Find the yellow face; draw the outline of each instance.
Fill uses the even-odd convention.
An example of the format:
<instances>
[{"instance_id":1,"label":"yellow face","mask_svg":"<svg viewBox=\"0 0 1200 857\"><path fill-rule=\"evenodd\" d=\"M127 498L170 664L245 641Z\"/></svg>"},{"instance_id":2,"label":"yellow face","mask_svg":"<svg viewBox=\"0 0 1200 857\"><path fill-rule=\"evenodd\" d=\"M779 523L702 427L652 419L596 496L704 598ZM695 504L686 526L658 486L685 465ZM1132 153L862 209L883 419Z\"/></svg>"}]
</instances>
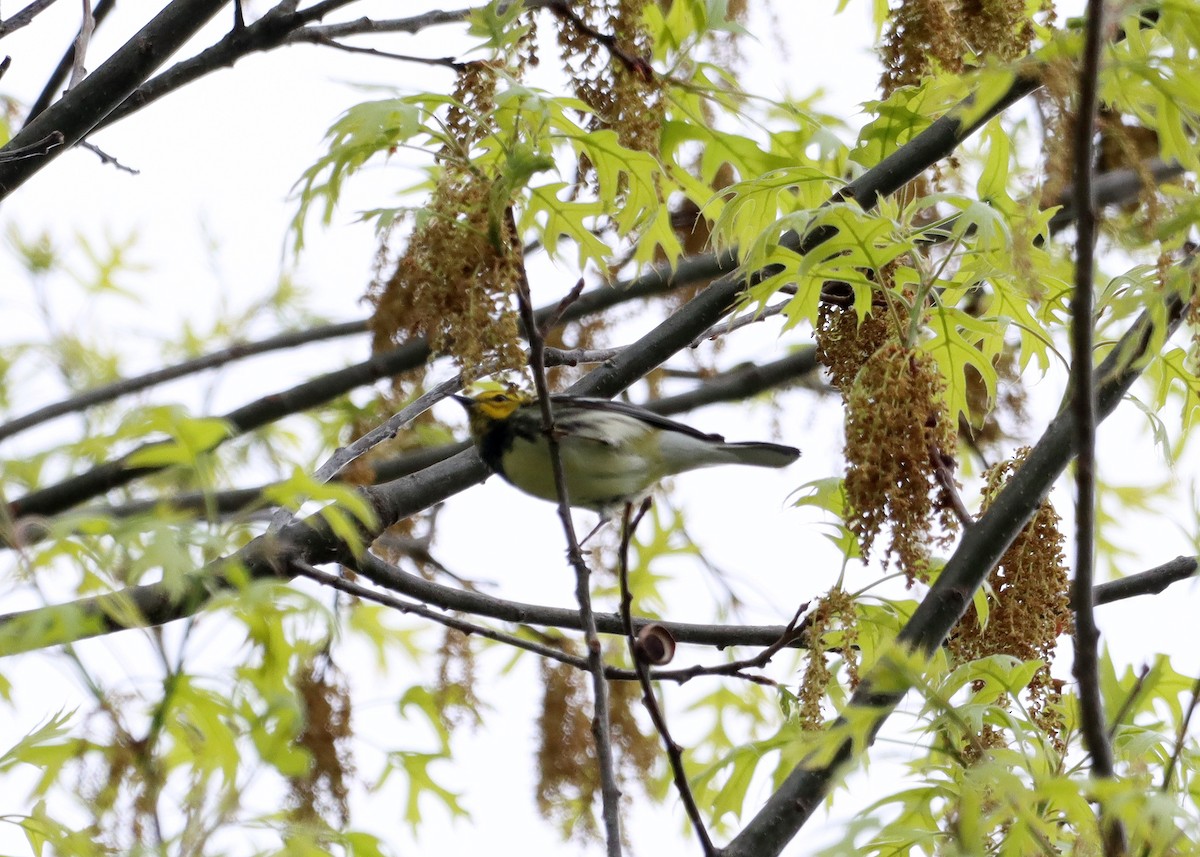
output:
<instances>
[{"instance_id":1,"label":"yellow face","mask_svg":"<svg viewBox=\"0 0 1200 857\"><path fill-rule=\"evenodd\" d=\"M489 420L503 420L508 418L515 410L528 401L526 397L516 390L493 390L483 392L473 398L474 404L473 410Z\"/></svg>"}]
</instances>

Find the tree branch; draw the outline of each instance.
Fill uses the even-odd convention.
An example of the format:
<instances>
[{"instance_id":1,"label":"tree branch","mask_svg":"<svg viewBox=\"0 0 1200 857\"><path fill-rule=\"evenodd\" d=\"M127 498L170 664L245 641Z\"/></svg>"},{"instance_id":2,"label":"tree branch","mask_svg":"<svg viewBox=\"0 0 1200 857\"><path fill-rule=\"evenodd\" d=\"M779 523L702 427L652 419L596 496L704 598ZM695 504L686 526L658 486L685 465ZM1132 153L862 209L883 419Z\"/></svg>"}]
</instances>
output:
<instances>
[{"instance_id":1,"label":"tree branch","mask_svg":"<svg viewBox=\"0 0 1200 857\"><path fill-rule=\"evenodd\" d=\"M24 124L28 124L31 120L41 113L57 98L75 63L75 47L73 43L67 50L43 87L41 92L30 108ZM115 0L100 0L96 6L94 16L95 27L99 27L115 6Z\"/></svg>"},{"instance_id":2,"label":"tree branch","mask_svg":"<svg viewBox=\"0 0 1200 857\"><path fill-rule=\"evenodd\" d=\"M1190 578L1197 573L1197 558L1181 556L1152 569L1098 585L1094 587L1092 600L1095 605L1102 605L1137 596L1162 593L1171 584Z\"/></svg>"},{"instance_id":3,"label":"tree branch","mask_svg":"<svg viewBox=\"0 0 1200 857\"><path fill-rule=\"evenodd\" d=\"M632 619L632 596L628 579L628 552L633 532L652 501L645 499L635 517L630 504L625 505L618 556L618 579L621 596L620 612L629 652L643 696L643 704L663 742L671 769L675 786L706 857L714 857L716 852L690 787L683 762L682 749L672 738L663 713L655 695L648 664L638 641Z\"/></svg>"},{"instance_id":4,"label":"tree branch","mask_svg":"<svg viewBox=\"0 0 1200 857\"><path fill-rule=\"evenodd\" d=\"M1088 0L1084 47L1075 120L1074 148L1076 229L1075 280L1071 306L1071 410L1074 420L1076 507L1075 538L1076 559L1071 594L1074 617L1074 655L1072 670L1077 682L1081 735L1096 777L1107 779L1114 777L1112 751L1108 738L1099 675L1099 634L1092 602L1095 549L1096 402L1093 379L1094 257L1098 224L1097 207L1093 189L1095 120L1104 10L1103 0ZM1123 825L1113 819L1101 803L1097 808L1106 857L1118 857L1125 852Z\"/></svg>"},{"instance_id":5,"label":"tree branch","mask_svg":"<svg viewBox=\"0 0 1200 857\"><path fill-rule=\"evenodd\" d=\"M558 511L567 545L567 558L575 573L577 602L585 639L588 667L592 677L593 695L593 717L591 725L601 789L602 816L605 828L608 857L621 857L622 842L619 807L620 795L613 752L608 688L602 649L591 602L589 568L584 560L574 527L565 475L546 376L543 335L533 309L529 283L523 258L518 257L516 291L520 315L530 345L528 365L532 375L542 416L542 432L547 443L557 499ZM515 243L519 238L511 205L505 210L509 239Z\"/></svg>"},{"instance_id":6,"label":"tree branch","mask_svg":"<svg viewBox=\"0 0 1200 857\"><path fill-rule=\"evenodd\" d=\"M4 198L52 160L65 147L72 146L90 132L150 74L204 25L224 4L226 0L174 0L73 90L30 122L0 150L0 199ZM62 133L64 146L51 149L39 157L3 160L5 153L21 149L54 133Z\"/></svg>"},{"instance_id":7,"label":"tree branch","mask_svg":"<svg viewBox=\"0 0 1200 857\"><path fill-rule=\"evenodd\" d=\"M0 21L0 39L5 36L30 24L36 16L52 5L55 0L34 0L23 9L6 20Z\"/></svg>"},{"instance_id":8,"label":"tree branch","mask_svg":"<svg viewBox=\"0 0 1200 857\"><path fill-rule=\"evenodd\" d=\"M55 418L76 412L171 381L249 357L302 345L366 332L367 320L323 325L306 330L286 332L250 343L236 343L214 352L138 376L122 379L81 393L0 424L0 441Z\"/></svg>"},{"instance_id":9,"label":"tree branch","mask_svg":"<svg viewBox=\"0 0 1200 857\"><path fill-rule=\"evenodd\" d=\"M235 26L219 41L195 56L177 63L164 72L143 83L126 94L119 103L96 127L102 128L127 117L164 96L216 70L233 66L236 61L252 53L269 51L287 43L287 38L293 31L325 14L349 3L354 0L335 0L319 4L307 10L297 11L295 2L284 1L272 7L267 13L249 25Z\"/></svg>"}]
</instances>

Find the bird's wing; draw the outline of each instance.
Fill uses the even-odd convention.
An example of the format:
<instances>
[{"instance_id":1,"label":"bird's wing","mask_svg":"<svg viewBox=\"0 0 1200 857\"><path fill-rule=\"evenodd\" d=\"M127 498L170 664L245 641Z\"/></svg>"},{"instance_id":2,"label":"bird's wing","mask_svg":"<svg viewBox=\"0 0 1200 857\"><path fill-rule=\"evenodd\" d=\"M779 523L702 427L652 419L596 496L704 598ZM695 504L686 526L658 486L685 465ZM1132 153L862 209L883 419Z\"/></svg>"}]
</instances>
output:
<instances>
[{"instance_id":1,"label":"bird's wing","mask_svg":"<svg viewBox=\"0 0 1200 857\"><path fill-rule=\"evenodd\" d=\"M725 441L721 435L704 433L690 426L669 419L646 409L620 401L570 396L551 396L552 404L572 407L592 411L591 417L605 415L611 418L602 424L616 443L615 434L624 438L644 432L647 426L655 429L678 432L699 439L719 443ZM607 440L599 431L584 428L580 433L589 436L601 434L596 440Z\"/></svg>"}]
</instances>

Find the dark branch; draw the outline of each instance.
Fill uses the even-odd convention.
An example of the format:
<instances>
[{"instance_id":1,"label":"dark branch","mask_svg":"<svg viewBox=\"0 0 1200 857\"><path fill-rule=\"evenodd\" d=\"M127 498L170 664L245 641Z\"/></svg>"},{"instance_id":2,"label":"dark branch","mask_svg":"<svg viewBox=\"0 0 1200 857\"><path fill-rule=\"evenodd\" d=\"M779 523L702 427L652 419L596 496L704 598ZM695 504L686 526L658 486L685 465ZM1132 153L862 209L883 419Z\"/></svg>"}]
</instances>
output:
<instances>
[{"instance_id":1,"label":"dark branch","mask_svg":"<svg viewBox=\"0 0 1200 857\"><path fill-rule=\"evenodd\" d=\"M534 311L524 259L518 257L516 290L520 316L530 345L528 364L534 383L542 416L541 430L546 440L557 498L558 511L567 546L567 559L575 574L577 600L593 688L593 715L591 727L600 781L602 817L605 829L605 841L609 857L621 857L622 847L619 806L620 795L613 749L608 685L605 675L605 666L591 601L589 567L584 559L574 527L558 435L556 431L550 393L547 383L543 335ZM507 234L514 243L519 239L512 206L506 208Z\"/></svg>"},{"instance_id":2,"label":"dark branch","mask_svg":"<svg viewBox=\"0 0 1200 857\"><path fill-rule=\"evenodd\" d=\"M642 692L643 704L663 742L672 772L674 784L701 845L704 857L713 857L716 853L688 780L680 746L672 738L665 717L655 695L648 664L641 651L632 619L632 595L628 580L628 552L633 532L650 505L650 499L645 499L635 517L629 504L625 505L618 557L618 577L621 596L620 612L630 654Z\"/></svg>"},{"instance_id":3,"label":"dark branch","mask_svg":"<svg viewBox=\"0 0 1200 857\"><path fill-rule=\"evenodd\" d=\"M1197 557L1180 557L1149 570L1095 586L1093 590L1093 603L1097 605L1107 604L1137 596L1161 593L1172 584L1186 579L1196 574L1197 568Z\"/></svg>"},{"instance_id":4,"label":"dark branch","mask_svg":"<svg viewBox=\"0 0 1200 857\"><path fill-rule=\"evenodd\" d=\"M162 11L67 95L49 107L29 123L0 150L0 199L4 198L52 160L65 147L72 146L89 133L160 65L204 25L224 4L225 0L173 0ZM43 140L56 133L62 135L63 146L53 148L38 157L3 160L4 155Z\"/></svg>"},{"instance_id":5,"label":"dark branch","mask_svg":"<svg viewBox=\"0 0 1200 857\"><path fill-rule=\"evenodd\" d=\"M36 16L53 4L54 0L34 0L28 5L8 19L0 22L0 38L26 26L31 23Z\"/></svg>"},{"instance_id":6,"label":"dark branch","mask_svg":"<svg viewBox=\"0 0 1200 857\"><path fill-rule=\"evenodd\" d=\"M160 98L212 72L233 66L238 60L250 54L270 51L297 42L336 38L353 33L353 27L369 19L317 28L304 29L308 25L354 0L326 0L304 10L295 10L295 4L281 3L254 23L233 30L217 43L194 57L182 61L144 84L107 117L101 127L123 119ZM381 23L389 25L384 32L417 32L429 26L465 20L471 9L432 12Z\"/></svg>"},{"instance_id":7,"label":"dark branch","mask_svg":"<svg viewBox=\"0 0 1200 857\"><path fill-rule=\"evenodd\" d=\"M306 344L365 332L367 328L366 320L325 325L306 330L283 333L256 342L236 343L218 351L135 377L123 379L79 394L62 401L49 405L0 425L0 441L55 418L76 412L177 379L252 356Z\"/></svg>"},{"instance_id":8,"label":"dark branch","mask_svg":"<svg viewBox=\"0 0 1200 857\"><path fill-rule=\"evenodd\" d=\"M1076 559L1071 594L1074 617L1074 654L1072 671L1077 683L1081 737L1090 756L1093 774L1102 779L1112 779L1114 771L1099 675L1099 633L1092 600L1096 535L1095 438L1097 417L1093 373L1094 277L1098 211L1093 189L1094 157L1094 135L1098 95L1098 81L1104 19L1104 0L1088 0L1084 48L1074 129L1075 200L1077 241L1075 255L1075 281L1071 304L1071 399L1069 407L1074 419L1076 507L1075 538ZM1123 827L1100 803L1097 809L1106 857L1118 857L1126 852Z\"/></svg>"}]
</instances>

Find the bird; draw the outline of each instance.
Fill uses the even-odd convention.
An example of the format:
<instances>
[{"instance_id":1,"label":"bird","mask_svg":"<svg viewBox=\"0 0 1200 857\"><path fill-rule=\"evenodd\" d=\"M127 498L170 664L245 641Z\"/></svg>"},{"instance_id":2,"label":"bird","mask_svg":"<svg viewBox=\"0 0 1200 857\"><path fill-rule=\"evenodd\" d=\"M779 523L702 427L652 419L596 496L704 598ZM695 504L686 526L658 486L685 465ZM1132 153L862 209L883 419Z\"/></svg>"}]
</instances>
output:
<instances>
[{"instance_id":1,"label":"bird","mask_svg":"<svg viewBox=\"0 0 1200 857\"><path fill-rule=\"evenodd\" d=\"M603 518L622 505L641 500L660 479L694 469L723 464L783 468L801 456L797 448L768 442L727 442L719 434L708 434L635 405L605 399L551 395L554 428L570 505L599 512ZM556 503L558 498L549 447L539 400L512 387L506 390L488 390L472 396L453 395L467 411L469 429L480 456L488 468L524 493Z\"/></svg>"}]
</instances>

